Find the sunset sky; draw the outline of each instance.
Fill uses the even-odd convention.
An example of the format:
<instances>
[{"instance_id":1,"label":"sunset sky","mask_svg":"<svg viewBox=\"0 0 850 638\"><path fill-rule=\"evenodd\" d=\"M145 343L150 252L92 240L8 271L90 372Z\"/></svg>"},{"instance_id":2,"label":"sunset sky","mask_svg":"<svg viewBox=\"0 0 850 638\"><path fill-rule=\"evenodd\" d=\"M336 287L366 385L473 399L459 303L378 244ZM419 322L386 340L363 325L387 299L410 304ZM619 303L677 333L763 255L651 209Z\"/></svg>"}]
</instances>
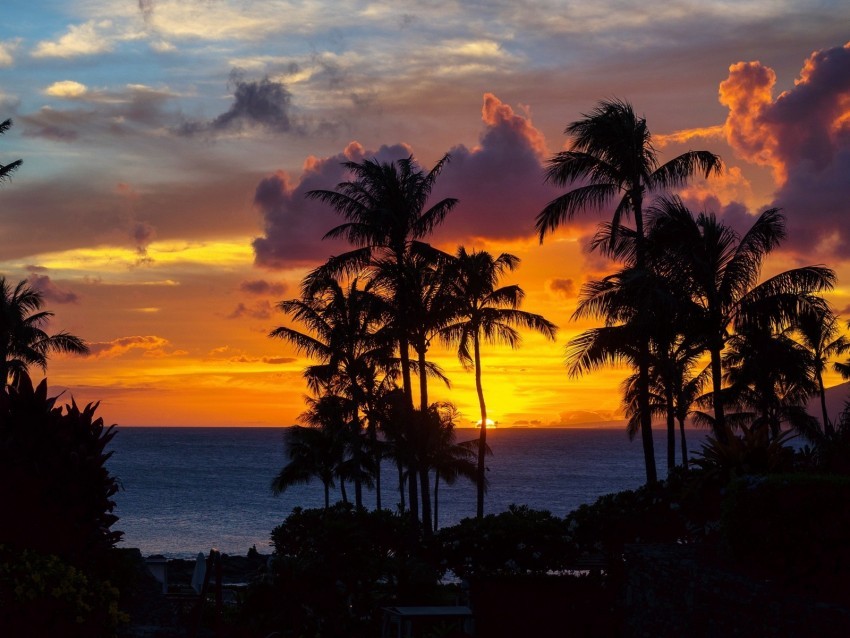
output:
<instances>
[{"instance_id":1,"label":"sunset sky","mask_svg":"<svg viewBox=\"0 0 850 638\"><path fill-rule=\"evenodd\" d=\"M505 283L519 283L527 293L524 309L542 314L561 328L556 346L529 334L520 349L487 348L483 377L491 416L502 425L566 425L617 418L622 370L604 370L581 379L568 379L563 363L565 342L592 324L569 321L582 283L611 271L612 265L584 248L601 216L587 215L538 243L533 218L558 191L542 181L545 160L566 145L563 129L604 98L627 98L646 119L663 159L692 148L718 152L727 166L722 177L695 183L682 194L694 210L712 210L742 229L766 206L781 206L788 217L789 238L764 271L814 263L829 265L838 273L838 288L828 297L846 320L850 314L850 3L835 1L649 1L633 5L617 1L347 2L258 0L8 0L0 29L0 120L11 117L15 126L0 139L0 163L25 160L11 181L0 186L0 273L13 282L29 278L56 314L49 330L69 330L91 343L90 357L52 357L47 375L54 391L64 388L79 402L101 400L100 415L122 425L290 425L304 406L303 360L287 344L267 338L269 331L287 321L275 303L296 296L303 274L347 246L320 240L340 220L329 208L302 196L310 188L331 188L345 177L339 162L376 157L387 161L411 154L427 169L447 151L453 157L440 179L435 197L456 196L461 202L431 241L452 253L456 246L517 254L522 266ZM463 371L450 351L434 351L454 387L432 387L434 398L453 400L471 423L476 417L473 374Z\"/></svg>"}]
</instances>

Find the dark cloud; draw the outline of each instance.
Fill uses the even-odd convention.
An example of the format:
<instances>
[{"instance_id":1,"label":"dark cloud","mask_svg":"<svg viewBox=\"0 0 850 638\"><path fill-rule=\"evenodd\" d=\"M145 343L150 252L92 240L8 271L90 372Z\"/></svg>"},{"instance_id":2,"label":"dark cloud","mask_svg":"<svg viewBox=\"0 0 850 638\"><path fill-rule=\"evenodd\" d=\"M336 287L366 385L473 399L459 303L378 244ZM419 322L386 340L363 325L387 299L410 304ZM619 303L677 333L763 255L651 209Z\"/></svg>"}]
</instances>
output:
<instances>
[{"instance_id":1,"label":"dark cloud","mask_svg":"<svg viewBox=\"0 0 850 638\"><path fill-rule=\"evenodd\" d=\"M19 116L18 120L23 126L23 135L50 139L54 141L69 142L105 135L110 136L124 136L136 133L146 134L158 129L173 117L165 111L164 105L175 96L170 92L134 85L120 91L88 91L74 99L74 103L82 103L86 106L69 109L60 109L45 107L32 114Z\"/></svg>"},{"instance_id":2,"label":"dark cloud","mask_svg":"<svg viewBox=\"0 0 850 638\"><path fill-rule=\"evenodd\" d=\"M342 240L321 240L325 234L343 221L328 205L306 197L307 191L332 189L347 178L342 163L349 161L359 162L367 158L382 161L393 161L411 154L410 148L403 145L383 146L376 152L366 152L358 143L350 143L343 153L325 159L309 158L297 185L292 185L287 173L280 171L262 180L257 186L253 202L262 215L265 231L263 236L254 240L255 264L264 268L277 269L316 265L333 254L339 254L352 248Z\"/></svg>"},{"instance_id":3,"label":"dark cloud","mask_svg":"<svg viewBox=\"0 0 850 638\"><path fill-rule=\"evenodd\" d=\"M184 135L192 135L200 133L215 133L241 130L246 127L261 127L268 131L279 133L300 131L300 127L294 124L290 114L292 106L292 95L283 83L273 81L266 77L258 81L250 81L243 79L240 71L233 71L230 82L234 91L234 100L229 109L209 122L186 122L177 130Z\"/></svg>"},{"instance_id":4,"label":"dark cloud","mask_svg":"<svg viewBox=\"0 0 850 638\"><path fill-rule=\"evenodd\" d=\"M240 291L253 295L268 295L281 296L285 294L287 290L286 284L279 282L271 282L262 280L242 281L239 287Z\"/></svg>"},{"instance_id":5,"label":"dark cloud","mask_svg":"<svg viewBox=\"0 0 850 638\"><path fill-rule=\"evenodd\" d=\"M726 123L727 141L748 160L771 166L780 184L772 206L781 208L787 217L788 239L785 245L805 258L811 256L818 261L831 258L847 259L850 235L846 221L850 215L850 96L850 45L816 51L806 61L794 87L773 99L772 92L776 78L773 71L757 62L732 64L729 78L721 84L721 101L731 109Z\"/></svg>"},{"instance_id":6,"label":"dark cloud","mask_svg":"<svg viewBox=\"0 0 850 638\"><path fill-rule=\"evenodd\" d=\"M74 292L62 289L53 282L49 276L45 275L39 275L34 272L27 277L28 284L40 293L46 301L61 304L76 304L79 300L79 296Z\"/></svg>"},{"instance_id":7,"label":"dark cloud","mask_svg":"<svg viewBox=\"0 0 850 638\"><path fill-rule=\"evenodd\" d=\"M485 94L481 117L486 126L478 147L470 149L461 145L450 150L451 161L439 179L434 197L456 197L461 201L436 234L440 238L449 237L456 241L465 243L476 238L500 239L526 237L534 234L534 219L546 203L556 196L557 191L543 182L543 164L548 154L542 134L532 124L529 118L518 114L492 94Z\"/></svg>"},{"instance_id":8,"label":"dark cloud","mask_svg":"<svg viewBox=\"0 0 850 638\"><path fill-rule=\"evenodd\" d=\"M248 317L248 318L265 320L271 318L275 309L270 302L264 300L256 303L250 306L240 302L232 312L226 316L227 319L238 319Z\"/></svg>"},{"instance_id":9,"label":"dark cloud","mask_svg":"<svg viewBox=\"0 0 850 638\"><path fill-rule=\"evenodd\" d=\"M557 278L549 281L548 285L549 289L560 296L567 298L575 296L577 289L575 281L569 278L564 279L560 278Z\"/></svg>"}]
</instances>

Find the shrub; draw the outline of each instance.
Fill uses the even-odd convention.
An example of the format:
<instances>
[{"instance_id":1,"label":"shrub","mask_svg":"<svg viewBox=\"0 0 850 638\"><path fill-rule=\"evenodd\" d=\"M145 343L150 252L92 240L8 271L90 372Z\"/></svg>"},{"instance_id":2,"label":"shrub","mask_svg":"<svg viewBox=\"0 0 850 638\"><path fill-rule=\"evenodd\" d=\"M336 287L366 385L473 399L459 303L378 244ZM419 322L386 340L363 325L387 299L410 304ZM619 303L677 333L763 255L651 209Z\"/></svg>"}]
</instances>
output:
<instances>
[{"instance_id":1,"label":"shrub","mask_svg":"<svg viewBox=\"0 0 850 638\"><path fill-rule=\"evenodd\" d=\"M721 526L724 547L731 557L747 566L766 571L790 581L802 581L822 584L838 578L845 581L850 575L850 500L850 478L838 476L794 474L743 478L732 484L724 504Z\"/></svg>"},{"instance_id":2,"label":"shrub","mask_svg":"<svg viewBox=\"0 0 850 638\"><path fill-rule=\"evenodd\" d=\"M435 591L438 574L420 555L407 518L386 510L374 511L358 510L348 504L338 504L326 509L296 509L271 535L274 548L271 582L259 583L252 589L245 607L252 623L264 630L298 630L301 635L370 635L379 631L372 616L381 606L408 603L426 604Z\"/></svg>"},{"instance_id":3,"label":"shrub","mask_svg":"<svg viewBox=\"0 0 850 638\"><path fill-rule=\"evenodd\" d=\"M90 404L81 410L74 402L63 407L56 407L56 398L48 398L46 380L34 388L29 378L23 373L16 385L0 392L0 500L4 509L0 535L2 559L0 563L0 605L3 609L1 635L111 635L118 619L117 592L107 579L113 566L114 546L123 534L109 529L115 521L113 496L118 490L117 482L104 466L111 453L103 451L114 435L114 425L105 429L102 419L93 417L97 406ZM24 632L9 629L31 625L52 630Z\"/></svg>"},{"instance_id":4,"label":"shrub","mask_svg":"<svg viewBox=\"0 0 850 638\"><path fill-rule=\"evenodd\" d=\"M563 520L544 510L534 510L524 506L511 505L506 512L488 515L481 519L465 518L457 525L440 530L438 537L445 566L461 578L468 578L473 572L477 575L492 574L541 574L562 569L569 561L571 547L567 540L567 526Z\"/></svg>"}]
</instances>

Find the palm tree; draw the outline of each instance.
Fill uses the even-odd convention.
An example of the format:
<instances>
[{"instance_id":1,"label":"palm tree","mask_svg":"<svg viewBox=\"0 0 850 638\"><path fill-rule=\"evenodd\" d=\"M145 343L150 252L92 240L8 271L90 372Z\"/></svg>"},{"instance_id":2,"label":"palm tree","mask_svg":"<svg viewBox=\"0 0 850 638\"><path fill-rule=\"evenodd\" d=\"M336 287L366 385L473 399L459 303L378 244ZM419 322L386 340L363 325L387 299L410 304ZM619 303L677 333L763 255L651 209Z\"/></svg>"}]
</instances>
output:
<instances>
[{"instance_id":1,"label":"palm tree","mask_svg":"<svg viewBox=\"0 0 850 638\"><path fill-rule=\"evenodd\" d=\"M11 174L21 166L23 162L20 158L6 165L0 164L0 183L10 179ZM12 124L12 119L7 119L0 123L0 136L11 128Z\"/></svg>"},{"instance_id":2,"label":"palm tree","mask_svg":"<svg viewBox=\"0 0 850 638\"><path fill-rule=\"evenodd\" d=\"M463 367L474 370L481 420L478 455L477 480L477 517L482 519L484 510L486 433L487 410L483 392L480 348L482 339L493 344L504 343L514 348L519 346L521 339L515 327L521 327L537 331L550 339L555 340L556 326L540 315L518 310L525 293L516 285L497 287L501 275L516 269L520 258L504 252L495 258L487 251L473 251L469 253L461 246L447 272L449 287L454 298L456 319L441 330L440 335L446 343L458 345L458 355Z\"/></svg>"},{"instance_id":3,"label":"palm tree","mask_svg":"<svg viewBox=\"0 0 850 638\"><path fill-rule=\"evenodd\" d=\"M698 310L693 315L691 329L700 335L711 358L714 417L714 436L723 444L729 436L724 410L721 354L730 336L730 330L741 330L750 322L766 323L779 330L789 327L803 310L823 308L825 302L818 294L833 287L836 276L832 270L821 266L807 266L782 272L762 282L758 283L763 260L785 237L784 217L777 208L764 211L749 230L741 236L730 227L718 220L714 214L704 213L694 216L678 197L664 198L651 209L650 234L659 271L687 279L687 290Z\"/></svg>"},{"instance_id":4,"label":"palm tree","mask_svg":"<svg viewBox=\"0 0 850 638\"><path fill-rule=\"evenodd\" d=\"M360 271L364 268L371 268L374 277L392 280L394 316L390 324L395 333L402 375L402 384L409 412L413 410L409 330L411 299L415 293L404 284L405 262L412 253L429 253L429 247L419 241L431 232L457 204L457 199L446 198L426 207L435 182L450 157L446 154L428 173L419 168L412 156L393 162L381 162L376 159L342 163L354 178L337 185L335 190L312 190L306 196L327 203L345 218L346 222L326 232L325 238L346 238L356 249L330 259L307 277L307 284L326 275ZM411 479L409 487L410 509L415 521L419 519L415 480ZM411 477L416 477L415 468L409 468Z\"/></svg>"},{"instance_id":5,"label":"palm tree","mask_svg":"<svg viewBox=\"0 0 850 638\"><path fill-rule=\"evenodd\" d=\"M623 220L632 214L635 222L635 267L641 271L646 265L645 237L643 213L644 197L654 191L665 190L682 186L698 172L708 176L721 170L721 159L708 151L687 151L660 166L645 119L637 116L629 102L614 99L600 102L591 113L568 125L564 132L572 138L570 149L556 154L550 159L546 179L559 186L578 186L551 201L536 218L536 226L541 242L546 234L572 219L577 213L590 209L602 210L617 201L611 224L610 247L616 242ZM639 375L639 405L641 413L641 430L648 483L657 481L651 429L651 416L649 404L649 338L640 340L637 362Z\"/></svg>"},{"instance_id":6,"label":"palm tree","mask_svg":"<svg viewBox=\"0 0 850 638\"><path fill-rule=\"evenodd\" d=\"M764 428L767 433L767 440L775 440L779 437L783 423L789 423L792 428L807 436L817 429L817 420L806 412L805 405L810 396L818 390L810 353L785 332L774 333L766 322L751 322L744 325L729 339L723 359L728 385L727 394L731 404L752 411L751 428Z\"/></svg>"},{"instance_id":7,"label":"palm tree","mask_svg":"<svg viewBox=\"0 0 850 638\"><path fill-rule=\"evenodd\" d=\"M294 485L307 484L315 477L323 483L325 509L329 509L330 490L334 485L336 468L343 453L343 447L339 438L329 429L321 427L308 427L295 425L287 429L284 434L284 440L288 462L271 482L271 489L275 495L279 495Z\"/></svg>"},{"instance_id":8,"label":"palm tree","mask_svg":"<svg viewBox=\"0 0 850 638\"><path fill-rule=\"evenodd\" d=\"M829 309L813 309L801 314L797 321L796 328L801 343L808 352L811 359L811 364L815 377L821 404L824 433L829 434L833 433L833 426L827 412L823 373L832 358L843 355L850 350L850 339L840 333L839 320Z\"/></svg>"},{"instance_id":9,"label":"palm tree","mask_svg":"<svg viewBox=\"0 0 850 638\"><path fill-rule=\"evenodd\" d=\"M420 239L430 234L457 204L457 199L446 198L426 208L429 196L442 169L450 159L448 153L427 173L419 168L412 156L391 163L382 163L376 159L359 162L346 162L342 164L353 176L352 180L338 184L335 190L311 190L305 196L327 203L345 218L346 222L328 231L324 238L346 238L356 249L332 258L307 278L378 266L378 270L395 279L396 318L401 325L409 310L408 298L411 293L404 284L403 276L405 259L413 252L422 250ZM404 389L411 407L413 406L408 341L404 330L400 330L398 336Z\"/></svg>"},{"instance_id":10,"label":"palm tree","mask_svg":"<svg viewBox=\"0 0 850 638\"><path fill-rule=\"evenodd\" d=\"M428 458L428 464L434 471L433 508L433 530L437 532L439 515L439 487L441 479L446 485L452 485L460 478L466 478L474 482L477 477L476 457L477 453L477 441L473 440L456 443L455 428L460 415L456 407L449 402L435 402L428 407L428 428L431 433ZM493 454L488 445L487 454Z\"/></svg>"},{"instance_id":11,"label":"palm tree","mask_svg":"<svg viewBox=\"0 0 850 638\"><path fill-rule=\"evenodd\" d=\"M363 446L358 442L361 437L361 413L367 404L364 384L370 383L376 366L386 360L388 353L385 340L380 337L380 328L384 310L379 298L371 293L369 284L361 290L356 276L345 289L335 278L327 276L320 281L313 281L311 290L305 289L302 298L283 301L277 306L310 328L310 334L285 326L274 329L269 336L291 342L298 351L320 360L319 364L308 367L304 373L314 393L347 397L351 401L346 423L351 432L351 448L356 469L353 475L356 507L362 507L362 485L364 478L361 468L368 463L362 458Z\"/></svg>"},{"instance_id":12,"label":"palm tree","mask_svg":"<svg viewBox=\"0 0 850 638\"><path fill-rule=\"evenodd\" d=\"M44 303L43 294L29 285L26 280L20 281L13 289L4 277L0 277L0 379L5 383L16 383L21 374L27 371L29 366L36 365L46 370L49 354L56 352L78 354L87 354L90 350L83 340L78 337L63 331L53 335L47 334L44 329L53 313L41 310Z\"/></svg>"}]
</instances>

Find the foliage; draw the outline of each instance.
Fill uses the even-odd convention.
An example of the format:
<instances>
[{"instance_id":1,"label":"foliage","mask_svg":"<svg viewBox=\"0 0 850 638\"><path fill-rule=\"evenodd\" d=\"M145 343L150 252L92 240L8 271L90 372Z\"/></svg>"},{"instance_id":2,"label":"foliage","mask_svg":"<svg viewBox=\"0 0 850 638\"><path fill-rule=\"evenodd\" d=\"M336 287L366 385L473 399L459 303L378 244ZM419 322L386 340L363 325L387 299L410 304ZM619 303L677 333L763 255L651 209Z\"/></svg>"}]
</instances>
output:
<instances>
[{"instance_id":1,"label":"foliage","mask_svg":"<svg viewBox=\"0 0 850 638\"><path fill-rule=\"evenodd\" d=\"M694 465L704 470L709 474L717 475L724 484L742 475L763 474L790 471L794 463L794 450L784 444L795 434L788 430L773 438L769 438L769 432L767 426L756 426L748 427L742 423L740 427L741 435L731 435L723 442L709 435L693 461Z\"/></svg>"},{"instance_id":2,"label":"foliage","mask_svg":"<svg viewBox=\"0 0 850 638\"><path fill-rule=\"evenodd\" d=\"M27 280L22 280L13 288L4 277L0 277L0 381L5 384L9 380L14 382L33 365L46 369L49 354L55 352L83 354L88 353L88 347L80 338L66 332L60 332L50 336L44 329L53 313L41 310L44 303L43 293L30 286Z\"/></svg>"},{"instance_id":3,"label":"foliage","mask_svg":"<svg viewBox=\"0 0 850 638\"><path fill-rule=\"evenodd\" d=\"M303 635L356 636L376 631L370 615L382 606L426 599L435 588L438 572L411 553L412 532L409 519L385 510L371 512L344 504L337 504L326 510L295 508L292 513L271 535L274 551L271 582L258 586L248 608L263 609L262 599L275 600L275 616L266 619L267 629L288 630L297 628Z\"/></svg>"},{"instance_id":4,"label":"foliage","mask_svg":"<svg viewBox=\"0 0 850 638\"><path fill-rule=\"evenodd\" d=\"M517 573L528 574L542 574L563 569L569 559L569 546L567 542L567 528L563 520L544 510L533 510L524 505L510 505L508 511L497 514L490 514L482 518L466 518L454 526L442 529L437 537L444 566L460 577L467 578L473 575Z\"/></svg>"},{"instance_id":5,"label":"foliage","mask_svg":"<svg viewBox=\"0 0 850 638\"><path fill-rule=\"evenodd\" d=\"M609 494L601 497L591 504L583 505L567 515L566 519L570 540L580 554L601 553L614 558L620 555L625 544L640 542L676 542L690 537L689 527L681 506L682 482L679 478L644 486L636 490Z\"/></svg>"},{"instance_id":6,"label":"foliage","mask_svg":"<svg viewBox=\"0 0 850 638\"><path fill-rule=\"evenodd\" d=\"M114 426L105 427L102 418L95 418L96 404L89 404L81 410L73 401L64 407L55 407L56 398L48 398L46 379L34 388L25 373L17 385L0 392L0 500L4 505L4 523L0 531L0 542L13 547L32 549L47 554L55 554L77 566L95 567L107 559L109 550L119 541L122 533L108 529L118 519L112 512L115 506L112 498L120 486L104 465L111 453L104 450L115 434Z\"/></svg>"},{"instance_id":7,"label":"foliage","mask_svg":"<svg viewBox=\"0 0 850 638\"><path fill-rule=\"evenodd\" d=\"M731 557L749 566L769 572L787 581L825 588L838 584L850 575L850 507L850 477L800 474L740 478L731 485L724 506L722 520L722 539Z\"/></svg>"},{"instance_id":8,"label":"foliage","mask_svg":"<svg viewBox=\"0 0 850 638\"><path fill-rule=\"evenodd\" d=\"M11 548L0 544L0 634L8 636L41 636L90 637L114 635L117 626L129 619L118 608L118 590L109 582L94 578L55 555Z\"/></svg>"}]
</instances>

